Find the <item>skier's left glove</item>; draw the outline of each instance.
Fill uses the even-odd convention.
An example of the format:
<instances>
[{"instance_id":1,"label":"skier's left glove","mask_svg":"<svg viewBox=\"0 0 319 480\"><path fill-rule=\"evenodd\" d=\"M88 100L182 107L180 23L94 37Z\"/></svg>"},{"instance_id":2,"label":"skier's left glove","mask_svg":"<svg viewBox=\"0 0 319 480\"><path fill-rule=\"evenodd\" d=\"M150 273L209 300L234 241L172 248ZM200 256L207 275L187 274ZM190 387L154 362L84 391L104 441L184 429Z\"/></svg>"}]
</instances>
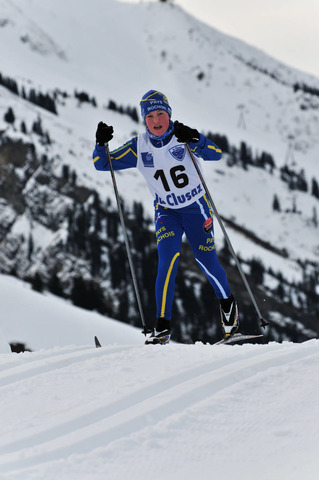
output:
<instances>
[{"instance_id":1,"label":"skier's left glove","mask_svg":"<svg viewBox=\"0 0 319 480\"><path fill-rule=\"evenodd\" d=\"M192 129L184 124L177 121L175 121L174 124L174 133L178 141L182 143L195 143L199 141L200 140L200 136L199 132L195 129Z\"/></svg>"}]
</instances>

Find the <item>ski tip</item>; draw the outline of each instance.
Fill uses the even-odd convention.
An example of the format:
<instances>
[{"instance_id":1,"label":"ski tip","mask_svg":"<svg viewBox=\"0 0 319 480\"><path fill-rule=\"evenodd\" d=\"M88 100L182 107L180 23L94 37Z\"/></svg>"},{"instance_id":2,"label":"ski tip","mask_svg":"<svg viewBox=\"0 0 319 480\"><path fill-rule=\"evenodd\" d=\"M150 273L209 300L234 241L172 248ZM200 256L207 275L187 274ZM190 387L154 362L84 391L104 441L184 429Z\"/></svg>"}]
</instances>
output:
<instances>
[{"instance_id":1,"label":"ski tip","mask_svg":"<svg viewBox=\"0 0 319 480\"><path fill-rule=\"evenodd\" d=\"M96 348L100 348L101 346L101 345L98 338L97 337L96 335L94 338Z\"/></svg>"}]
</instances>

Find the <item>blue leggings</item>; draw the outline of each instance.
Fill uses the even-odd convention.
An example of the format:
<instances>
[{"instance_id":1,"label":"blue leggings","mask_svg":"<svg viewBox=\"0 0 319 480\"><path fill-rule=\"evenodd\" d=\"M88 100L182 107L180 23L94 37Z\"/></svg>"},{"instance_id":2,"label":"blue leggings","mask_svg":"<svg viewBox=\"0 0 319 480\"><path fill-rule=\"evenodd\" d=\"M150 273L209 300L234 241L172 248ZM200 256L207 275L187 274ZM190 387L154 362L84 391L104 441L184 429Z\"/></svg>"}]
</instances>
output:
<instances>
[{"instance_id":1,"label":"blue leggings","mask_svg":"<svg viewBox=\"0 0 319 480\"><path fill-rule=\"evenodd\" d=\"M216 295L218 299L228 298L231 294L227 279L226 272L219 263L216 252L213 228L210 233L206 233L204 229L204 222L212 218L212 213L211 208L206 196L204 196L186 208L174 209L169 209L156 204L155 209L155 222L158 253L159 259L155 290L157 308L156 317L171 320L172 308L174 296L176 274L177 274L183 232L185 232L187 238L199 266L205 274L213 287Z\"/></svg>"}]
</instances>

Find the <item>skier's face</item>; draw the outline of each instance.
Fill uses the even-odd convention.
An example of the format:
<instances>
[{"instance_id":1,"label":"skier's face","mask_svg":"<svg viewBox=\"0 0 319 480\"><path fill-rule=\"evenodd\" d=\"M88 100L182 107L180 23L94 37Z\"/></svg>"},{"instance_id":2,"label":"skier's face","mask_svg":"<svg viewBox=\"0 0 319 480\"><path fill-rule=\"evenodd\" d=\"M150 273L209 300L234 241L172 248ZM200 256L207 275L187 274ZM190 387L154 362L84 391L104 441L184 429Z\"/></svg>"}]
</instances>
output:
<instances>
[{"instance_id":1,"label":"skier's face","mask_svg":"<svg viewBox=\"0 0 319 480\"><path fill-rule=\"evenodd\" d=\"M152 135L161 136L168 130L169 124L170 119L169 115L166 111L162 110L156 110L146 115L145 120L147 126Z\"/></svg>"}]
</instances>

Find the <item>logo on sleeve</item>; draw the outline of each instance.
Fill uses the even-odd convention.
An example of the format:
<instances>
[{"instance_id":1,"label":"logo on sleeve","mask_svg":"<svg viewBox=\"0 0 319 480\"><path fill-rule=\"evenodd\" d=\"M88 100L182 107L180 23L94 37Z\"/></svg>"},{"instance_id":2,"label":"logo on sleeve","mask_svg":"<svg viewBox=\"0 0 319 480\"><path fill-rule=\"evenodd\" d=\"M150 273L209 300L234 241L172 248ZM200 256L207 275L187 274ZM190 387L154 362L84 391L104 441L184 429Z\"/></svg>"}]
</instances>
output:
<instances>
[{"instance_id":1,"label":"logo on sleeve","mask_svg":"<svg viewBox=\"0 0 319 480\"><path fill-rule=\"evenodd\" d=\"M184 159L186 152L186 150L185 145L177 145L175 146L170 148L169 151L170 153L176 160L181 161Z\"/></svg>"},{"instance_id":2,"label":"logo on sleeve","mask_svg":"<svg viewBox=\"0 0 319 480\"><path fill-rule=\"evenodd\" d=\"M141 152L142 161L144 166L145 167L154 167L154 163L153 154L149 152Z\"/></svg>"}]
</instances>

